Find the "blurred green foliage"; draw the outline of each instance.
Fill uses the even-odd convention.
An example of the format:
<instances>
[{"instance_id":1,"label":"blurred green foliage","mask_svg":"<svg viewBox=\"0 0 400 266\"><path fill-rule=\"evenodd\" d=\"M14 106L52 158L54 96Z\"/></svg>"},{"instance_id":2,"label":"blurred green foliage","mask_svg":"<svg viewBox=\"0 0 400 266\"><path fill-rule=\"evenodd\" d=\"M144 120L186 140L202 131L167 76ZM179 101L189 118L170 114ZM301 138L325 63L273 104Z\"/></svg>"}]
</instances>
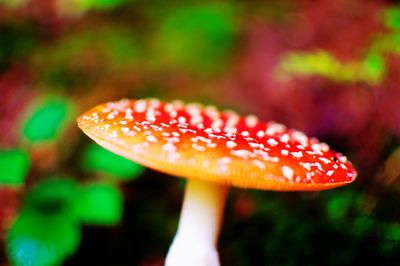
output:
<instances>
[{"instance_id":1,"label":"blurred green foliage","mask_svg":"<svg viewBox=\"0 0 400 266\"><path fill-rule=\"evenodd\" d=\"M394 223L396 224L391 224L385 227L384 230L384 236L389 239L393 240L400 241L400 224L398 223Z\"/></svg>"},{"instance_id":2,"label":"blurred green foliage","mask_svg":"<svg viewBox=\"0 0 400 266\"><path fill-rule=\"evenodd\" d=\"M29 0L1 0L0 3L1 4L8 5L6 6L14 7L14 8L22 5L26 3Z\"/></svg>"},{"instance_id":3,"label":"blurred green foliage","mask_svg":"<svg viewBox=\"0 0 400 266\"><path fill-rule=\"evenodd\" d=\"M381 81L385 72L385 66L383 58L380 54L374 53L367 56L363 62L356 61L352 62L342 63L331 54L325 51L316 51L318 52L302 53L288 53L284 55L277 69L277 73L280 78L287 79L291 76L296 75L305 77L312 76L320 76L325 77L334 81L343 83L350 82L358 82L362 81L367 83L376 84Z\"/></svg>"},{"instance_id":4,"label":"blurred green foliage","mask_svg":"<svg viewBox=\"0 0 400 266\"><path fill-rule=\"evenodd\" d=\"M58 98L47 98L40 102L36 106L30 113L23 125L23 135L28 141L33 142L53 140L57 138L61 132L62 129L69 117L68 116L71 111L72 106L66 99Z\"/></svg>"},{"instance_id":5,"label":"blurred green foliage","mask_svg":"<svg viewBox=\"0 0 400 266\"><path fill-rule=\"evenodd\" d=\"M43 71L42 76L44 83L55 88L66 88L71 89L80 88L84 86L90 85L106 71L117 72L121 71L136 63L139 54L139 49L133 33L131 30L123 28L116 29L109 26L79 32L69 36L65 36L51 47L41 47L33 57L34 65Z\"/></svg>"},{"instance_id":6,"label":"blurred green foliage","mask_svg":"<svg viewBox=\"0 0 400 266\"><path fill-rule=\"evenodd\" d=\"M177 8L169 11L160 23L160 28L154 41L156 50L155 55L159 61L170 65L204 73L212 73L226 66L227 61L232 51L234 43L237 24L235 20L235 8L229 4L218 3L207 3L188 5Z\"/></svg>"},{"instance_id":7,"label":"blurred green foliage","mask_svg":"<svg viewBox=\"0 0 400 266\"><path fill-rule=\"evenodd\" d=\"M78 192L78 182L71 178L57 177L53 177L44 180L35 185L34 187L26 197L23 206L23 210L33 211L33 212L44 215L59 215L74 223L78 222L77 201L79 201Z\"/></svg>"},{"instance_id":8,"label":"blurred green foliage","mask_svg":"<svg viewBox=\"0 0 400 266\"><path fill-rule=\"evenodd\" d=\"M400 30L400 6L396 6L394 7L388 8L385 12L385 22L387 26L391 28L396 30Z\"/></svg>"},{"instance_id":9,"label":"blurred green foliage","mask_svg":"<svg viewBox=\"0 0 400 266\"><path fill-rule=\"evenodd\" d=\"M8 232L7 245L11 262L16 266L44 266L59 265L61 260L75 252L76 248L78 247L80 236L78 225L74 224L63 216L55 215L44 215L26 211L21 213Z\"/></svg>"},{"instance_id":10,"label":"blurred green foliage","mask_svg":"<svg viewBox=\"0 0 400 266\"><path fill-rule=\"evenodd\" d=\"M29 170L30 164L30 160L29 155L25 151L18 149L13 149L9 150L0 150L0 185L22 185Z\"/></svg>"},{"instance_id":11,"label":"blurred green foliage","mask_svg":"<svg viewBox=\"0 0 400 266\"><path fill-rule=\"evenodd\" d=\"M103 183L93 183L82 187L79 194L80 198L78 204L79 215L81 219L84 223L92 224L96 224L113 225L117 223L121 220L122 212L122 207L123 203L122 196L118 190L114 187L110 185Z\"/></svg>"},{"instance_id":12,"label":"blurred green foliage","mask_svg":"<svg viewBox=\"0 0 400 266\"><path fill-rule=\"evenodd\" d=\"M118 6L128 0L80 0L78 2L82 9L97 9L101 10L105 9L110 9Z\"/></svg>"},{"instance_id":13,"label":"blurred green foliage","mask_svg":"<svg viewBox=\"0 0 400 266\"><path fill-rule=\"evenodd\" d=\"M326 206L327 217L333 221L339 221L347 219L349 210L353 209L354 207L357 195L353 192L347 191L343 191L345 192L339 192L333 197L329 200Z\"/></svg>"},{"instance_id":14,"label":"blurred green foliage","mask_svg":"<svg viewBox=\"0 0 400 266\"><path fill-rule=\"evenodd\" d=\"M283 79L287 79L294 75L306 77L311 76L321 76L340 83L357 82L361 81L373 85L379 84L383 80L386 70L384 55L388 53L400 53L400 7L396 6L384 10L384 22L392 31L375 36L374 40L362 61L352 61L344 63L339 61L334 55L326 51L306 52L289 52L283 56L280 63L277 68L277 76Z\"/></svg>"},{"instance_id":15,"label":"blurred green foliage","mask_svg":"<svg viewBox=\"0 0 400 266\"><path fill-rule=\"evenodd\" d=\"M35 265L42 266L59 264L76 250L80 241L80 235L79 226L81 222L90 224L107 225L118 223L122 216L122 197L118 189L111 185L103 183L91 183L81 187L74 179L62 177L52 177L42 181L33 188L26 197L20 214L7 233L7 247L10 258L14 265L21 266L28 266Z\"/></svg>"},{"instance_id":16,"label":"blurred green foliage","mask_svg":"<svg viewBox=\"0 0 400 266\"><path fill-rule=\"evenodd\" d=\"M143 173L144 167L130 160L126 159L107 150L96 144L92 143L87 146L83 152L83 156L81 161L82 167L85 171L90 172L95 172L104 174L124 180L131 180L136 178Z\"/></svg>"},{"instance_id":17,"label":"blurred green foliage","mask_svg":"<svg viewBox=\"0 0 400 266\"><path fill-rule=\"evenodd\" d=\"M6 67L9 63L17 58L21 58L30 54L35 46L37 42L37 37L33 25L28 23L20 23L18 24L0 24L0 70Z\"/></svg>"}]
</instances>

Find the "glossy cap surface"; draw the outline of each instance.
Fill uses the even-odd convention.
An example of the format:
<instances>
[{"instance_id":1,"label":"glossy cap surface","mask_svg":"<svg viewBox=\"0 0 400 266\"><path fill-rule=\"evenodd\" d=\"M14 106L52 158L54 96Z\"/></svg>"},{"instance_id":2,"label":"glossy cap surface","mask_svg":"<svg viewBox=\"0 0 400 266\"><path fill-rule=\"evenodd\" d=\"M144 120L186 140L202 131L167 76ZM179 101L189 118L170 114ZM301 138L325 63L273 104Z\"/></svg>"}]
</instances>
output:
<instances>
[{"instance_id":1,"label":"glossy cap surface","mask_svg":"<svg viewBox=\"0 0 400 266\"><path fill-rule=\"evenodd\" d=\"M246 188L283 191L313 191L333 188L352 182L357 174L352 165L345 156L331 150L328 145L313 138L309 138L303 133L274 122L263 122L252 116L242 117L231 111L218 111L215 107L196 104L185 104L179 101L164 103L154 99L129 100L125 99L96 106L78 117L78 125L88 136L107 149L150 168L172 175L187 178L195 178L212 182Z\"/></svg>"}]
</instances>

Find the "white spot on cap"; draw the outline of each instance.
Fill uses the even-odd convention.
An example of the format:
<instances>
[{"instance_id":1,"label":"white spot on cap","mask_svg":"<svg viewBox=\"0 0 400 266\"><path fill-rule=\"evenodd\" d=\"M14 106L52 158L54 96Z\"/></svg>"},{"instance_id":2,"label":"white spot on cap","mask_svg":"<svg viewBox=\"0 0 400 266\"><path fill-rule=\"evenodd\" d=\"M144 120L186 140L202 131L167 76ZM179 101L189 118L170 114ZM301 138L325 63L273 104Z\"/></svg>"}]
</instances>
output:
<instances>
[{"instance_id":1,"label":"white spot on cap","mask_svg":"<svg viewBox=\"0 0 400 266\"><path fill-rule=\"evenodd\" d=\"M273 136L277 134L277 133L281 133L285 131L286 129L287 128L283 125L278 123L273 122L270 122L267 129L266 130L266 134L270 136Z\"/></svg>"},{"instance_id":2,"label":"white spot on cap","mask_svg":"<svg viewBox=\"0 0 400 266\"><path fill-rule=\"evenodd\" d=\"M285 149L281 150L281 154L285 156L287 156L289 154L288 150L283 150Z\"/></svg>"},{"instance_id":3,"label":"white spot on cap","mask_svg":"<svg viewBox=\"0 0 400 266\"><path fill-rule=\"evenodd\" d=\"M294 180L293 179L294 174L294 170L288 166L282 166L282 170L283 176L287 178L290 181Z\"/></svg>"},{"instance_id":4,"label":"white spot on cap","mask_svg":"<svg viewBox=\"0 0 400 266\"><path fill-rule=\"evenodd\" d=\"M220 114L219 113L218 109L216 107L212 106L206 106L204 109L205 114L213 120L218 118Z\"/></svg>"},{"instance_id":5,"label":"white spot on cap","mask_svg":"<svg viewBox=\"0 0 400 266\"><path fill-rule=\"evenodd\" d=\"M178 113L176 112L178 111L173 110L169 112L170 117L175 118L176 118Z\"/></svg>"},{"instance_id":6,"label":"white spot on cap","mask_svg":"<svg viewBox=\"0 0 400 266\"><path fill-rule=\"evenodd\" d=\"M267 143L272 146L277 146L278 144L278 143L275 139L271 138L267 140Z\"/></svg>"},{"instance_id":7,"label":"white spot on cap","mask_svg":"<svg viewBox=\"0 0 400 266\"><path fill-rule=\"evenodd\" d=\"M290 138L291 137L287 134L285 134L280 137L280 141L284 143L288 143L288 142Z\"/></svg>"},{"instance_id":8,"label":"white spot on cap","mask_svg":"<svg viewBox=\"0 0 400 266\"><path fill-rule=\"evenodd\" d=\"M347 161L347 157L345 156L339 156L339 161L343 163L346 163Z\"/></svg>"},{"instance_id":9,"label":"white spot on cap","mask_svg":"<svg viewBox=\"0 0 400 266\"><path fill-rule=\"evenodd\" d=\"M330 177L331 176L333 175L334 171L332 170L330 170L326 172L326 175Z\"/></svg>"},{"instance_id":10,"label":"white spot on cap","mask_svg":"<svg viewBox=\"0 0 400 266\"><path fill-rule=\"evenodd\" d=\"M146 101L144 100L136 100L134 104L134 108L135 112L140 113L141 113L145 112L146 108Z\"/></svg>"},{"instance_id":11,"label":"white spot on cap","mask_svg":"<svg viewBox=\"0 0 400 266\"><path fill-rule=\"evenodd\" d=\"M294 130L292 133L292 138L296 141L300 143L301 145L306 146L308 142L308 138L304 133L300 131Z\"/></svg>"},{"instance_id":12,"label":"white spot on cap","mask_svg":"<svg viewBox=\"0 0 400 266\"><path fill-rule=\"evenodd\" d=\"M190 124L193 125L197 125L203 122L203 117L199 115L195 116L193 116L190 120Z\"/></svg>"},{"instance_id":13,"label":"white spot on cap","mask_svg":"<svg viewBox=\"0 0 400 266\"><path fill-rule=\"evenodd\" d=\"M312 176L310 172L307 172L306 175L306 179L308 180L312 180Z\"/></svg>"},{"instance_id":14,"label":"white spot on cap","mask_svg":"<svg viewBox=\"0 0 400 266\"><path fill-rule=\"evenodd\" d=\"M192 103L190 103L185 106L185 108L186 112L190 115L192 116L196 116L200 115L202 107L200 104Z\"/></svg>"},{"instance_id":15,"label":"white spot on cap","mask_svg":"<svg viewBox=\"0 0 400 266\"><path fill-rule=\"evenodd\" d=\"M226 126L231 128L235 128L238 123L240 119L239 115L238 115L232 111L229 111L228 117L226 122Z\"/></svg>"},{"instance_id":16,"label":"white spot on cap","mask_svg":"<svg viewBox=\"0 0 400 266\"><path fill-rule=\"evenodd\" d=\"M170 103L166 103L164 106L164 110L168 113L173 112L171 111L175 111L175 110L174 106Z\"/></svg>"},{"instance_id":17,"label":"white spot on cap","mask_svg":"<svg viewBox=\"0 0 400 266\"><path fill-rule=\"evenodd\" d=\"M113 130L109 136L110 139L116 139L118 136L118 134L116 130Z\"/></svg>"},{"instance_id":18,"label":"white spot on cap","mask_svg":"<svg viewBox=\"0 0 400 266\"><path fill-rule=\"evenodd\" d=\"M228 164L232 163L231 162L231 158L227 157L223 157L217 160L217 167L219 172L226 173L229 169Z\"/></svg>"},{"instance_id":19,"label":"white spot on cap","mask_svg":"<svg viewBox=\"0 0 400 266\"><path fill-rule=\"evenodd\" d=\"M256 134L258 138L261 138L265 136L265 132L261 130L259 130L259 132L258 130Z\"/></svg>"},{"instance_id":20,"label":"white spot on cap","mask_svg":"<svg viewBox=\"0 0 400 266\"><path fill-rule=\"evenodd\" d=\"M321 148L321 150L324 152L328 152L330 149L329 145L323 142L321 144L320 142Z\"/></svg>"},{"instance_id":21,"label":"white spot on cap","mask_svg":"<svg viewBox=\"0 0 400 266\"><path fill-rule=\"evenodd\" d=\"M195 143L193 143L192 146L192 148L198 151L204 152L206 149L204 146L201 146Z\"/></svg>"},{"instance_id":22,"label":"white spot on cap","mask_svg":"<svg viewBox=\"0 0 400 266\"><path fill-rule=\"evenodd\" d=\"M237 144L233 141L230 140L226 142L226 146L231 149L237 146Z\"/></svg>"},{"instance_id":23,"label":"white spot on cap","mask_svg":"<svg viewBox=\"0 0 400 266\"><path fill-rule=\"evenodd\" d=\"M247 126L251 128L255 127L258 123L258 118L254 115L248 115L245 119L246 126Z\"/></svg>"},{"instance_id":24,"label":"white spot on cap","mask_svg":"<svg viewBox=\"0 0 400 266\"><path fill-rule=\"evenodd\" d=\"M237 133L237 128L233 127L230 127L226 126L226 128L225 126L223 130L226 134L227 132L227 135L233 135Z\"/></svg>"},{"instance_id":25,"label":"white spot on cap","mask_svg":"<svg viewBox=\"0 0 400 266\"><path fill-rule=\"evenodd\" d=\"M302 152L300 151L296 152L291 152L292 155L297 158L302 158L303 156Z\"/></svg>"},{"instance_id":26,"label":"white spot on cap","mask_svg":"<svg viewBox=\"0 0 400 266\"><path fill-rule=\"evenodd\" d=\"M247 137L251 134L247 131L242 131L241 134L243 137Z\"/></svg>"},{"instance_id":27,"label":"white spot on cap","mask_svg":"<svg viewBox=\"0 0 400 266\"><path fill-rule=\"evenodd\" d=\"M173 143L178 143L179 142L179 138L175 137L171 137L173 138L168 138L167 141Z\"/></svg>"},{"instance_id":28,"label":"white spot on cap","mask_svg":"<svg viewBox=\"0 0 400 266\"><path fill-rule=\"evenodd\" d=\"M158 108L161 104L159 99L154 98L150 98L149 101L149 106L153 107L154 108Z\"/></svg>"},{"instance_id":29,"label":"white spot on cap","mask_svg":"<svg viewBox=\"0 0 400 266\"><path fill-rule=\"evenodd\" d=\"M311 169L311 164L309 163L302 163L301 165L308 171L312 170Z\"/></svg>"},{"instance_id":30,"label":"white spot on cap","mask_svg":"<svg viewBox=\"0 0 400 266\"><path fill-rule=\"evenodd\" d=\"M170 152L172 153L168 153L167 161L172 163L176 163L176 161L180 159L180 154L176 152Z\"/></svg>"},{"instance_id":31,"label":"white spot on cap","mask_svg":"<svg viewBox=\"0 0 400 266\"><path fill-rule=\"evenodd\" d=\"M150 107L146 113L146 120L152 123L154 123L156 119L155 117L155 113L154 109L151 108Z\"/></svg>"},{"instance_id":32,"label":"white spot on cap","mask_svg":"<svg viewBox=\"0 0 400 266\"><path fill-rule=\"evenodd\" d=\"M131 108L127 108L125 111L125 118L129 120L133 120L132 112L133 112Z\"/></svg>"},{"instance_id":33,"label":"white spot on cap","mask_svg":"<svg viewBox=\"0 0 400 266\"><path fill-rule=\"evenodd\" d=\"M208 128L204 129L204 133L205 132L208 134L212 134L214 132L212 128Z\"/></svg>"},{"instance_id":34,"label":"white spot on cap","mask_svg":"<svg viewBox=\"0 0 400 266\"><path fill-rule=\"evenodd\" d=\"M148 135L147 137L146 135L146 140L150 142L156 143L158 141L156 137L152 135Z\"/></svg>"},{"instance_id":35,"label":"white spot on cap","mask_svg":"<svg viewBox=\"0 0 400 266\"><path fill-rule=\"evenodd\" d=\"M186 123L186 118L182 116L179 116L178 119L178 123L182 124Z\"/></svg>"},{"instance_id":36,"label":"white spot on cap","mask_svg":"<svg viewBox=\"0 0 400 266\"><path fill-rule=\"evenodd\" d=\"M130 131L131 130L127 127L122 127L121 130L125 135L129 133Z\"/></svg>"},{"instance_id":37,"label":"white spot on cap","mask_svg":"<svg viewBox=\"0 0 400 266\"><path fill-rule=\"evenodd\" d=\"M326 164L332 163L331 162L331 160L324 157L320 157L319 160L325 163Z\"/></svg>"},{"instance_id":38,"label":"white spot on cap","mask_svg":"<svg viewBox=\"0 0 400 266\"><path fill-rule=\"evenodd\" d=\"M316 166L318 170L323 171L322 165L320 163L316 162L315 162L310 165L315 166Z\"/></svg>"},{"instance_id":39,"label":"white spot on cap","mask_svg":"<svg viewBox=\"0 0 400 266\"><path fill-rule=\"evenodd\" d=\"M162 146L162 150L163 150L167 152L176 152L176 146L174 145L172 144L174 143L168 142Z\"/></svg>"},{"instance_id":40,"label":"white spot on cap","mask_svg":"<svg viewBox=\"0 0 400 266\"><path fill-rule=\"evenodd\" d=\"M278 157L274 157L270 156L267 154L268 155L263 155L263 158L264 160L272 162L277 163L279 162L279 158Z\"/></svg>"},{"instance_id":41,"label":"white spot on cap","mask_svg":"<svg viewBox=\"0 0 400 266\"><path fill-rule=\"evenodd\" d=\"M107 119L111 120L115 118L115 117L118 113L118 111L114 110L114 111L110 113L107 115Z\"/></svg>"},{"instance_id":42,"label":"white spot on cap","mask_svg":"<svg viewBox=\"0 0 400 266\"><path fill-rule=\"evenodd\" d=\"M254 142L249 142L248 144L253 148L260 148L260 146L261 144Z\"/></svg>"},{"instance_id":43,"label":"white spot on cap","mask_svg":"<svg viewBox=\"0 0 400 266\"><path fill-rule=\"evenodd\" d=\"M204 129L204 124L203 123L199 123L195 125L197 126L196 127L200 129Z\"/></svg>"},{"instance_id":44,"label":"white spot on cap","mask_svg":"<svg viewBox=\"0 0 400 266\"><path fill-rule=\"evenodd\" d=\"M251 152L250 151L241 149L242 150L232 150L231 153L233 155L243 159L247 159L251 157L254 157L254 154Z\"/></svg>"},{"instance_id":45,"label":"white spot on cap","mask_svg":"<svg viewBox=\"0 0 400 266\"><path fill-rule=\"evenodd\" d=\"M215 129L220 129L222 127L223 123L223 121L222 120L218 118L219 119L216 119L212 122L211 127L212 129L217 130Z\"/></svg>"},{"instance_id":46,"label":"white spot on cap","mask_svg":"<svg viewBox=\"0 0 400 266\"><path fill-rule=\"evenodd\" d=\"M263 171L267 168L266 167L265 163L262 162L258 160L254 159L253 162L253 164L261 170Z\"/></svg>"},{"instance_id":47,"label":"white spot on cap","mask_svg":"<svg viewBox=\"0 0 400 266\"><path fill-rule=\"evenodd\" d=\"M228 157L223 157L217 160L218 165L219 164L227 164L231 163L232 159Z\"/></svg>"},{"instance_id":48,"label":"white spot on cap","mask_svg":"<svg viewBox=\"0 0 400 266\"><path fill-rule=\"evenodd\" d=\"M216 148L217 146L217 144L215 143L208 143L207 142L206 147L211 148Z\"/></svg>"},{"instance_id":49,"label":"white spot on cap","mask_svg":"<svg viewBox=\"0 0 400 266\"><path fill-rule=\"evenodd\" d=\"M317 154L322 154L322 147L320 143L315 143L311 145L312 150Z\"/></svg>"}]
</instances>

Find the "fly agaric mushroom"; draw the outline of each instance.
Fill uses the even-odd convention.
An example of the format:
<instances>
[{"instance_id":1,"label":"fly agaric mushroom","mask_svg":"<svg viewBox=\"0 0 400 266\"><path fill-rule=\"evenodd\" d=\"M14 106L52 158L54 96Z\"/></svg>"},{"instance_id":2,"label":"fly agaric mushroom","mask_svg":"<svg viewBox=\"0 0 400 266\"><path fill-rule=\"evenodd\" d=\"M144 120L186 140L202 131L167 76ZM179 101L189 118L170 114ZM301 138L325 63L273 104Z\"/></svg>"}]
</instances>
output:
<instances>
[{"instance_id":1,"label":"fly agaric mushroom","mask_svg":"<svg viewBox=\"0 0 400 266\"><path fill-rule=\"evenodd\" d=\"M180 101L165 103L155 99L125 100L111 102L97 106L78 117L78 125L88 136L104 147L122 156L162 172L188 179L177 233L167 255L165 266L220 265L216 245L228 190L230 186L267 190L284 191L314 191L330 189L350 183L356 178L357 173L345 156L331 150L328 145L306 135L300 131L289 129L282 125L274 122L262 122L252 115L243 118L231 111L218 111L215 107L196 104L185 104Z\"/></svg>"}]
</instances>

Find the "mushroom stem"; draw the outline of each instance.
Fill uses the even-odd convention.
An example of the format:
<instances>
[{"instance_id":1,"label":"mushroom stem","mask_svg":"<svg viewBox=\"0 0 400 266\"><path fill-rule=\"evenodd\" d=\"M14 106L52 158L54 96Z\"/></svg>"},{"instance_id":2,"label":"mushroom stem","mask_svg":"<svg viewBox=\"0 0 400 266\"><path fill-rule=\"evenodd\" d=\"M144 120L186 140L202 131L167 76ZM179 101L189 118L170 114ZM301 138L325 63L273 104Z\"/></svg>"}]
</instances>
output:
<instances>
[{"instance_id":1,"label":"mushroom stem","mask_svg":"<svg viewBox=\"0 0 400 266\"><path fill-rule=\"evenodd\" d=\"M220 266L216 245L221 225L222 218L229 187L209 182L192 179L188 179L186 185L184 199L178 229L173 242L170 248L166 258L165 266Z\"/></svg>"}]
</instances>

